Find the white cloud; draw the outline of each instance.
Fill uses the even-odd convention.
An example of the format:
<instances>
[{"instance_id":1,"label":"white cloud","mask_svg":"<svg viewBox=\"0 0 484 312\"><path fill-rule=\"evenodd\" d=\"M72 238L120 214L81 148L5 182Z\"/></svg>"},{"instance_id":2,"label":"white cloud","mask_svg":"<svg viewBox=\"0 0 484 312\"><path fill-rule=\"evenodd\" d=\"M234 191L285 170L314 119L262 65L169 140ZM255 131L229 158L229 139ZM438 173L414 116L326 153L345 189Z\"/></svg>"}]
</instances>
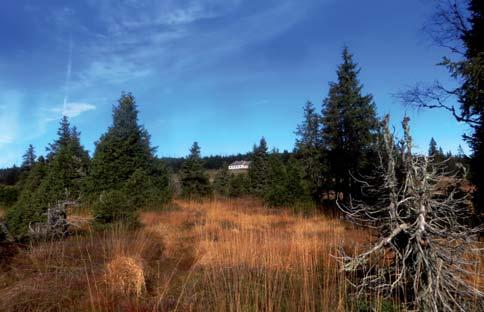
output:
<instances>
[{"instance_id":1,"label":"white cloud","mask_svg":"<svg viewBox=\"0 0 484 312\"><path fill-rule=\"evenodd\" d=\"M78 116L83 113L88 111L95 110L96 106L92 104L79 102L69 102L71 103L67 103L61 107L52 109L53 112L60 113L65 116L72 118Z\"/></svg>"},{"instance_id":2,"label":"white cloud","mask_svg":"<svg viewBox=\"0 0 484 312\"><path fill-rule=\"evenodd\" d=\"M186 8L178 9L174 10L161 18L157 21L161 24L162 22L173 25L182 24L186 24L194 22L203 19L216 17L217 13L214 12L203 7L199 3L195 3Z\"/></svg>"},{"instance_id":3,"label":"white cloud","mask_svg":"<svg viewBox=\"0 0 484 312\"><path fill-rule=\"evenodd\" d=\"M0 134L0 146L4 144L8 144L13 142L13 137L11 136Z\"/></svg>"},{"instance_id":4,"label":"white cloud","mask_svg":"<svg viewBox=\"0 0 484 312\"><path fill-rule=\"evenodd\" d=\"M134 79L145 77L151 74L151 70L148 68L144 68L128 59L117 56L113 56L100 61L93 61L88 68L79 74L81 86L95 83L119 84Z\"/></svg>"},{"instance_id":5,"label":"white cloud","mask_svg":"<svg viewBox=\"0 0 484 312\"><path fill-rule=\"evenodd\" d=\"M131 1L133 0L106 0L101 2L96 0L90 0L92 6L99 10L101 16L108 28L113 33L123 33L128 30L132 30L147 27L167 25L182 25L189 24L204 19L211 18L223 15L237 7L240 3L240 0L167 0L163 1L141 0Z\"/></svg>"},{"instance_id":6,"label":"white cloud","mask_svg":"<svg viewBox=\"0 0 484 312\"><path fill-rule=\"evenodd\" d=\"M110 0L102 1L88 0L94 10L98 28L89 30L89 37L95 40L78 44L75 55L82 55L84 62L81 70L74 74L70 89L74 92L93 86L106 85L118 85L124 87L129 82L131 86L139 80L144 84L165 79L175 79L187 72L211 66L226 57L230 57L251 44L262 42L280 34L289 28L302 18L308 7L295 0L280 0L257 11L243 10L240 16L225 21L223 25L217 22L205 24L201 27L192 27L191 24L204 20L233 16L243 5L241 0L168 0L164 1L140 0ZM82 27L74 23L73 28ZM63 26L71 25L60 22Z\"/></svg>"}]
</instances>

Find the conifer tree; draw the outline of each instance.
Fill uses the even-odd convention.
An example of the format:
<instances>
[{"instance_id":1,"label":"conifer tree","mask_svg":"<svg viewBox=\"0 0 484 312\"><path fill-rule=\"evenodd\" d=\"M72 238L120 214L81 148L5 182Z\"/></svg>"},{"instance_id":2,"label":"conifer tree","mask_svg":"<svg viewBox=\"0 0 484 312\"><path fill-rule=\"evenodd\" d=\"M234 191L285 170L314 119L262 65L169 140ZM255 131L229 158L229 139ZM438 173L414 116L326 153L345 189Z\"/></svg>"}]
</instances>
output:
<instances>
[{"instance_id":1,"label":"conifer tree","mask_svg":"<svg viewBox=\"0 0 484 312\"><path fill-rule=\"evenodd\" d=\"M138 123L138 113L137 106L134 96L130 93L123 93L117 103L113 108L112 117L112 124L96 144L96 149L93 157L89 179L85 186L86 191L93 195L98 195L93 209L97 222L104 223L121 221L131 224L137 224L138 211L146 204L160 204L167 201L171 198L171 191L168 172L162 162L154 156L154 149L150 144L150 137L146 129ZM125 203L121 205L120 195Z\"/></svg>"},{"instance_id":2,"label":"conifer tree","mask_svg":"<svg viewBox=\"0 0 484 312\"><path fill-rule=\"evenodd\" d=\"M29 146L27 150L23 156L23 161L21 166L23 169L30 170L33 166L35 164L36 158L35 150L32 144L29 144Z\"/></svg>"},{"instance_id":3,"label":"conifer tree","mask_svg":"<svg viewBox=\"0 0 484 312\"><path fill-rule=\"evenodd\" d=\"M57 133L58 137L54 142L49 144L49 145L46 149L48 152L47 156L47 160L51 160L52 159L54 155L56 155L58 151L62 146L66 146L70 141L71 137L71 130L70 123L67 116L63 116L60 122L60 124Z\"/></svg>"},{"instance_id":4,"label":"conifer tree","mask_svg":"<svg viewBox=\"0 0 484 312\"><path fill-rule=\"evenodd\" d=\"M439 147L437 154L437 158L440 160L444 160L446 156L445 155L444 151L443 151L442 147Z\"/></svg>"},{"instance_id":5,"label":"conifer tree","mask_svg":"<svg viewBox=\"0 0 484 312\"><path fill-rule=\"evenodd\" d=\"M219 170L219 171L215 177L213 185L215 193L218 195L226 197L229 196L230 190L230 175L227 164L225 163L224 163L221 170Z\"/></svg>"},{"instance_id":6,"label":"conifer tree","mask_svg":"<svg viewBox=\"0 0 484 312\"><path fill-rule=\"evenodd\" d=\"M49 155L50 159L48 163L48 173L41 186L41 192L45 192L43 195L45 199L45 204L54 204L57 200L74 199L78 199L81 194L81 187L83 183L83 179L87 176L89 163L89 157L88 153L80 143L80 134L75 127L71 127L67 117L64 116L61 121L58 133L59 137L51 146Z\"/></svg>"},{"instance_id":7,"label":"conifer tree","mask_svg":"<svg viewBox=\"0 0 484 312\"><path fill-rule=\"evenodd\" d=\"M206 197L211 195L212 191L208 175L206 173L203 166L203 162L200 155L200 149L198 142L194 142L190 150L190 154L184 163L181 169L180 174L181 187L182 191L181 196L187 198L201 198Z\"/></svg>"},{"instance_id":8,"label":"conifer tree","mask_svg":"<svg viewBox=\"0 0 484 312\"><path fill-rule=\"evenodd\" d=\"M277 207L286 206L286 207L291 206L298 202L305 202L310 199L310 195L303 182L300 165L296 159L290 158L285 164L280 153L274 152L269 157L269 181L265 196L264 198L269 206Z\"/></svg>"},{"instance_id":9,"label":"conifer tree","mask_svg":"<svg viewBox=\"0 0 484 312\"><path fill-rule=\"evenodd\" d=\"M262 137L258 146L254 145L251 162L249 169L250 193L258 197L263 198L267 189L269 182L268 176L269 172L269 165L268 150L267 143L264 137Z\"/></svg>"},{"instance_id":10,"label":"conifer tree","mask_svg":"<svg viewBox=\"0 0 484 312\"><path fill-rule=\"evenodd\" d=\"M269 205L274 207L283 206L290 204L291 199L288 193L288 178L285 166L278 154L273 152L269 158L268 184L265 192L264 197L266 201Z\"/></svg>"},{"instance_id":11,"label":"conifer tree","mask_svg":"<svg viewBox=\"0 0 484 312\"><path fill-rule=\"evenodd\" d=\"M431 87L422 88L418 86L400 95L406 104L411 104L425 108L438 108L447 110L454 116L457 121L466 123L471 128L471 135L464 135L472 151L470 158L470 179L475 188L472 196L478 220L475 221L482 223L484 219L484 89L484 32L484 2L480 0L472 0L460 1L442 1L432 21L432 35L438 45L447 48L458 57L454 60L445 56L439 65L446 67L451 77L457 80L459 87L445 88L442 84L438 83ZM461 106L459 107L454 106L454 101L445 101L453 96ZM468 11L463 11L465 6Z\"/></svg>"},{"instance_id":12,"label":"conifer tree","mask_svg":"<svg viewBox=\"0 0 484 312\"><path fill-rule=\"evenodd\" d=\"M432 137L429 144L428 156L434 156L438 153L438 149L437 144L434 138Z\"/></svg>"},{"instance_id":13,"label":"conifer tree","mask_svg":"<svg viewBox=\"0 0 484 312\"><path fill-rule=\"evenodd\" d=\"M457 157L460 159L462 159L466 157L466 155L461 145L459 144L457 152Z\"/></svg>"},{"instance_id":14,"label":"conifer tree","mask_svg":"<svg viewBox=\"0 0 484 312\"><path fill-rule=\"evenodd\" d=\"M359 70L348 49L344 48L342 55L343 63L338 67L337 74L338 78L336 83L330 83L329 94L324 103L322 125L322 135L325 153L328 161L327 183L332 183L335 191L343 193L347 200L349 193L358 194L358 189L351 187L351 175L357 176L364 173L370 167L375 136L378 123L375 112L375 105L371 95L362 95L362 86L358 79Z\"/></svg>"},{"instance_id":15,"label":"conifer tree","mask_svg":"<svg viewBox=\"0 0 484 312\"><path fill-rule=\"evenodd\" d=\"M290 203L292 204L298 201L306 201L310 200L313 194L309 191L310 189L304 179L303 179L301 166L299 161L294 158L290 158L286 165L287 179L287 192L290 199Z\"/></svg>"},{"instance_id":16,"label":"conifer tree","mask_svg":"<svg viewBox=\"0 0 484 312\"><path fill-rule=\"evenodd\" d=\"M446 155L443 151L442 147L439 147L437 144L436 140L432 137L430 142L429 145L428 156L432 156L436 162L441 162L445 160L447 158L451 158L452 156L451 154L446 156Z\"/></svg>"},{"instance_id":17,"label":"conifer tree","mask_svg":"<svg viewBox=\"0 0 484 312\"><path fill-rule=\"evenodd\" d=\"M481 0L468 0L467 2L469 13L469 18L463 23L464 16L460 16L460 25L465 24L458 30L459 38L465 46L464 60L458 62L454 62L449 59L445 58L443 63L450 71L452 76L462 81L462 85L456 89L456 94L461 105L461 113L460 120L468 123L472 128L473 132L471 136L464 136L468 141L473 152L470 163L471 175L471 182L477 187L473 195L474 206L481 223L484 222L484 39L484 2ZM459 17L459 15L453 15Z\"/></svg>"},{"instance_id":18,"label":"conifer tree","mask_svg":"<svg viewBox=\"0 0 484 312\"><path fill-rule=\"evenodd\" d=\"M0 207L5 208L11 207L18 199L19 191L17 187L16 186L0 184Z\"/></svg>"},{"instance_id":19,"label":"conifer tree","mask_svg":"<svg viewBox=\"0 0 484 312\"><path fill-rule=\"evenodd\" d=\"M232 197L240 197L248 194L249 192L249 188L250 188L248 176L245 174L232 174L230 175L229 196Z\"/></svg>"},{"instance_id":20,"label":"conifer tree","mask_svg":"<svg viewBox=\"0 0 484 312\"><path fill-rule=\"evenodd\" d=\"M150 182L153 187L150 191L151 196L148 198L154 203L165 203L172 199L173 191L170 176L170 172L167 167L164 161L158 158L155 158L151 168L151 172L149 172Z\"/></svg>"},{"instance_id":21,"label":"conifer tree","mask_svg":"<svg viewBox=\"0 0 484 312\"><path fill-rule=\"evenodd\" d=\"M34 165L23 180L22 183L22 189L18 201L11 207L7 210L5 218L8 229L10 233L19 239L21 239L25 237L28 231L28 226L30 222L36 222L44 220L42 214L45 210L40 204L37 196L37 192L42 182L45 178L47 174L47 165L44 161L43 157L39 157L39 160Z\"/></svg>"},{"instance_id":22,"label":"conifer tree","mask_svg":"<svg viewBox=\"0 0 484 312\"><path fill-rule=\"evenodd\" d=\"M322 148L321 125L321 116L317 113L313 104L309 100L304 107L304 118L302 123L298 125L296 133L297 137L295 147L295 153L301 164L303 178L309 187L310 193L314 200L319 201L322 186L323 166Z\"/></svg>"},{"instance_id":23,"label":"conifer tree","mask_svg":"<svg viewBox=\"0 0 484 312\"><path fill-rule=\"evenodd\" d=\"M87 152L80 143L80 134L75 128L71 128L68 118L64 116L61 121L58 133L59 137L49 146L49 160L45 163L42 157L36 162L22 183L22 191L19 200L16 205L12 207L8 220L8 226L12 228L13 233L17 236L21 237L27 234L28 226L31 222L40 222L45 221L45 212L58 201L79 199L81 192L81 186L87 173L89 162L89 156Z\"/></svg>"},{"instance_id":24,"label":"conifer tree","mask_svg":"<svg viewBox=\"0 0 484 312\"><path fill-rule=\"evenodd\" d=\"M129 93L123 93L117 104L113 108L113 119L112 124L108 129L107 133L103 134L100 139L96 144L96 149L93 157L90 181L91 192L100 193L103 191L116 189L120 190L126 182L136 170L140 169L148 173L151 171L154 159L153 150L150 145L150 136L144 127L138 124L138 111L134 96Z\"/></svg>"}]
</instances>

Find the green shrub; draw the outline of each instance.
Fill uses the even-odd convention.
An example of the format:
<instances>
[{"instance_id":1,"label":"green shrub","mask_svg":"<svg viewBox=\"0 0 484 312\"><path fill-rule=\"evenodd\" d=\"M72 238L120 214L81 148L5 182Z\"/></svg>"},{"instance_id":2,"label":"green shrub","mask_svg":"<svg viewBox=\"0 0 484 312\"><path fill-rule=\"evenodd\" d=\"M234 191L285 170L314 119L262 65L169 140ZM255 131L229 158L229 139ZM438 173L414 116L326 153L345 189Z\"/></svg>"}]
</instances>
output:
<instances>
[{"instance_id":1,"label":"green shrub","mask_svg":"<svg viewBox=\"0 0 484 312\"><path fill-rule=\"evenodd\" d=\"M183 164L183 165L180 171L181 196L185 198L195 199L199 199L212 196L213 192L209 178L203 166L203 162L200 156L200 148L197 142L194 143L190 150L190 154Z\"/></svg>"},{"instance_id":2,"label":"green shrub","mask_svg":"<svg viewBox=\"0 0 484 312\"><path fill-rule=\"evenodd\" d=\"M147 206L153 207L162 205L168 202L171 198L171 194L169 182L166 174L154 175L149 175L144 171L138 168L126 182L123 188L123 192L127 194L130 205L139 209L143 208Z\"/></svg>"},{"instance_id":3,"label":"green shrub","mask_svg":"<svg viewBox=\"0 0 484 312\"><path fill-rule=\"evenodd\" d=\"M288 196L287 189L286 185L282 184L273 184L267 192L266 197L265 195L265 200L268 205L272 207L276 207L289 206L293 203L292 199Z\"/></svg>"},{"instance_id":4,"label":"green shrub","mask_svg":"<svg viewBox=\"0 0 484 312\"><path fill-rule=\"evenodd\" d=\"M137 205L133 205L133 201L122 191L114 190L103 193L93 205L93 212L96 223L103 224L122 222L135 227L139 221L139 209Z\"/></svg>"},{"instance_id":5,"label":"green shrub","mask_svg":"<svg viewBox=\"0 0 484 312\"><path fill-rule=\"evenodd\" d=\"M230 182L231 178L230 174L228 170L228 166L224 163L222 168L216 175L214 179L213 186L214 191L217 195L225 197L228 197L230 194Z\"/></svg>"},{"instance_id":6,"label":"green shrub","mask_svg":"<svg viewBox=\"0 0 484 312\"><path fill-rule=\"evenodd\" d=\"M227 194L231 197L238 197L246 195L249 193L249 180L246 174L236 174L230 176L229 190L229 194Z\"/></svg>"},{"instance_id":7,"label":"green shrub","mask_svg":"<svg viewBox=\"0 0 484 312\"><path fill-rule=\"evenodd\" d=\"M47 166L42 162L37 162L22 182L22 190L19 195L18 201L7 210L5 217L9 232L17 239L21 239L27 235L28 231L28 227L31 222L39 222L44 221L45 216L43 215L47 209L45 202L46 197L43 191L43 188L40 187L47 173Z\"/></svg>"},{"instance_id":8,"label":"green shrub","mask_svg":"<svg viewBox=\"0 0 484 312\"><path fill-rule=\"evenodd\" d=\"M19 194L18 188L14 186L0 185L0 206L6 207L10 207L11 206L17 201Z\"/></svg>"}]
</instances>

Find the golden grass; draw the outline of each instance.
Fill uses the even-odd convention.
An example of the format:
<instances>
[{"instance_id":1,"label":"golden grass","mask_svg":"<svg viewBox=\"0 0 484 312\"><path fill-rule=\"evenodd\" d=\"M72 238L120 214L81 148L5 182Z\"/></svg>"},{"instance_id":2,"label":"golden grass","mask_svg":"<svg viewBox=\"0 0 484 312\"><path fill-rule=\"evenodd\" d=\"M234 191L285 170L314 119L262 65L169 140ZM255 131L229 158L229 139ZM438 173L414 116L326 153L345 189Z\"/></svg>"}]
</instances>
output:
<instances>
[{"instance_id":1,"label":"golden grass","mask_svg":"<svg viewBox=\"0 0 484 312\"><path fill-rule=\"evenodd\" d=\"M122 294L133 294L140 297L145 288L145 281L143 267L141 260L131 257L119 256L109 262L106 267L105 278L112 288L117 290Z\"/></svg>"},{"instance_id":2,"label":"golden grass","mask_svg":"<svg viewBox=\"0 0 484 312\"><path fill-rule=\"evenodd\" d=\"M356 311L356 300L347 297L345 278L332 255L336 255L340 246L351 254L371 238L368 232L357 229L341 221L318 214L308 217L295 215L285 210L269 210L256 201L248 199L201 202L175 201L176 209L143 212L141 216L142 228L135 231L118 226L102 232L91 230L86 213L70 217L82 229L80 233L63 241L47 242L21 249L11 260L8 268L0 272L0 311L261 311ZM374 301L382 300L376 293Z\"/></svg>"}]
</instances>

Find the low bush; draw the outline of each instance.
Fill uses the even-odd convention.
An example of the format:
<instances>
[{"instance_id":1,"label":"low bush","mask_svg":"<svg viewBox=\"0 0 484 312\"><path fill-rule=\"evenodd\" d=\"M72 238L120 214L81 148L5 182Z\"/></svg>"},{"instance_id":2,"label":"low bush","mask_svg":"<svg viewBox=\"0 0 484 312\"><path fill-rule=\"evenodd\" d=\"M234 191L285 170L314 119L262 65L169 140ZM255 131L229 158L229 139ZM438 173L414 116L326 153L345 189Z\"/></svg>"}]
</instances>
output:
<instances>
[{"instance_id":1,"label":"low bush","mask_svg":"<svg viewBox=\"0 0 484 312\"><path fill-rule=\"evenodd\" d=\"M13 205L18 199L19 193L18 188L14 186L0 185L0 206L7 207L9 207Z\"/></svg>"},{"instance_id":2,"label":"low bush","mask_svg":"<svg viewBox=\"0 0 484 312\"><path fill-rule=\"evenodd\" d=\"M112 191L106 192L100 195L99 199L93 204L93 213L96 223L101 224L105 224L119 222L123 222L130 226L135 226L138 224L139 216L139 208L133 204L133 201L122 191L114 190Z\"/></svg>"}]
</instances>

